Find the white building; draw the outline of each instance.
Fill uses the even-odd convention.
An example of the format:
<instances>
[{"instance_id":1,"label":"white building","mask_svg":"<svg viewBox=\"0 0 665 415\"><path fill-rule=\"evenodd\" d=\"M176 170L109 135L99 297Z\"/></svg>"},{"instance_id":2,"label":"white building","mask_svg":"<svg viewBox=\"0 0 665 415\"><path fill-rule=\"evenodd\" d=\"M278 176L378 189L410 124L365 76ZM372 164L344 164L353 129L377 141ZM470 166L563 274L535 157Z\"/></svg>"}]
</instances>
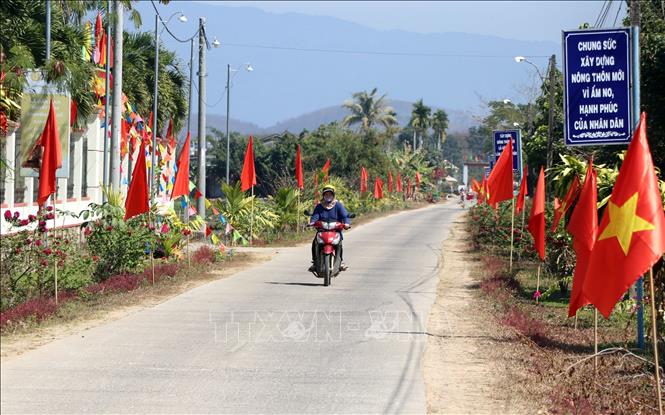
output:
<instances>
[{"instance_id":1,"label":"white building","mask_svg":"<svg viewBox=\"0 0 665 415\"><path fill-rule=\"evenodd\" d=\"M56 208L77 213L87 208L90 202L101 203L102 199L101 185L103 178L103 128L101 128L99 118L95 118L84 131L72 131L70 138L69 158L69 178L57 178L57 189ZM15 129L10 129L6 137L0 137L0 156L6 161L8 168L0 168L0 234L11 232L9 222L4 220L5 211L19 212L21 218L26 218L28 214L35 214L38 208L37 204L38 178L24 177L19 174L20 169L17 161L21 144L20 135L21 128ZM61 215L55 219L58 227L74 226L82 221ZM53 227L53 221L48 221L48 228Z\"/></svg>"}]
</instances>

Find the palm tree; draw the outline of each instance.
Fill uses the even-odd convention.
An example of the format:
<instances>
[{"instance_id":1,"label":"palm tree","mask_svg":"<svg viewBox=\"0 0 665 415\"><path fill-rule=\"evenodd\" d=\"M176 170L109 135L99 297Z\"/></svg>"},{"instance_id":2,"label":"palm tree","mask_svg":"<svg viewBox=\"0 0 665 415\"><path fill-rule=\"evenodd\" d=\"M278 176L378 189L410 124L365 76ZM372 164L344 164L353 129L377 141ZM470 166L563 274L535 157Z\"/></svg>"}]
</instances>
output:
<instances>
[{"instance_id":1,"label":"palm tree","mask_svg":"<svg viewBox=\"0 0 665 415\"><path fill-rule=\"evenodd\" d=\"M423 135L431 125L430 115L431 117L431 108L423 104L423 100L421 99L414 103L413 106L411 118L409 124L413 127L414 131L414 151L418 150L417 149L416 134L420 137L420 148L422 148L422 137Z\"/></svg>"},{"instance_id":2,"label":"palm tree","mask_svg":"<svg viewBox=\"0 0 665 415\"><path fill-rule=\"evenodd\" d=\"M123 79L123 89L130 103L135 105L137 112L146 118L152 110L154 82L154 38L152 33L146 32L124 32ZM179 123L186 117L187 109L187 79L182 68L181 63L174 52L166 49L160 43L159 62L159 74L158 127L167 125L169 117L173 118L176 129L180 127Z\"/></svg>"},{"instance_id":3,"label":"palm tree","mask_svg":"<svg viewBox=\"0 0 665 415\"><path fill-rule=\"evenodd\" d=\"M369 93L366 91L357 92L353 94L353 100L347 100L342 106L352 112L344 118L342 122L342 126L349 126L360 123L362 132L367 132L376 124L381 124L383 127L388 128L397 124L396 115L392 107L385 105L386 94L377 98L377 88L375 88Z\"/></svg>"},{"instance_id":4,"label":"palm tree","mask_svg":"<svg viewBox=\"0 0 665 415\"><path fill-rule=\"evenodd\" d=\"M448 127L448 122L449 122L447 113L443 109L438 109L433 113L431 121L431 125L437 137L437 151L441 151L441 146L445 143L446 137L446 133L445 131Z\"/></svg>"}]
</instances>

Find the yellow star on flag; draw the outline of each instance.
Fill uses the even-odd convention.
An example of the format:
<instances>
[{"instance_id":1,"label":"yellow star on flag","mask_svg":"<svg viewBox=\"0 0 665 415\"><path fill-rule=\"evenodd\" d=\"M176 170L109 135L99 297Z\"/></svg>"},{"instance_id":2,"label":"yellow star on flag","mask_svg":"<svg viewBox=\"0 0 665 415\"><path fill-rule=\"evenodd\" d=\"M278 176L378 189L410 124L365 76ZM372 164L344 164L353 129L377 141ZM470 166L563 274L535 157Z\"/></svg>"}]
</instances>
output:
<instances>
[{"instance_id":1,"label":"yellow star on flag","mask_svg":"<svg viewBox=\"0 0 665 415\"><path fill-rule=\"evenodd\" d=\"M655 229L654 225L636 215L636 211L638 200L638 194L636 191L622 206L618 206L611 201L609 203L609 223L598 238L598 241L611 238L616 237L625 255L628 255L633 233Z\"/></svg>"}]
</instances>

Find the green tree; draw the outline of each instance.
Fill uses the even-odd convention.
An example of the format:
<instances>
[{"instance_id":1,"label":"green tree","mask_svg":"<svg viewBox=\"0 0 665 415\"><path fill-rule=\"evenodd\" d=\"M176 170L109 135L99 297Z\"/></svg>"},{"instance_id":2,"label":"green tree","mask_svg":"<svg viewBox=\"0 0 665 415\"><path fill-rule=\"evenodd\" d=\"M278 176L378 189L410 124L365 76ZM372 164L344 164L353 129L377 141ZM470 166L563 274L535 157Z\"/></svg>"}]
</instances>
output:
<instances>
[{"instance_id":1,"label":"green tree","mask_svg":"<svg viewBox=\"0 0 665 415\"><path fill-rule=\"evenodd\" d=\"M353 93L353 99L344 102L343 107L352 113L348 115L342 120L342 125L346 127L357 124L361 124L361 131L368 132L375 124L379 124L386 128L392 127L397 124L396 114L392 107L386 105L385 100L387 94L377 97L377 87L370 92L364 91Z\"/></svg>"},{"instance_id":2,"label":"green tree","mask_svg":"<svg viewBox=\"0 0 665 415\"><path fill-rule=\"evenodd\" d=\"M411 117L409 124L414 128L414 134L413 145L414 151L418 149L416 138L416 134L418 135L420 143L420 148L422 148L423 135L431 125L431 108L425 105L424 104L422 99L420 99L415 103L413 105Z\"/></svg>"},{"instance_id":3,"label":"green tree","mask_svg":"<svg viewBox=\"0 0 665 415\"><path fill-rule=\"evenodd\" d=\"M435 133L437 145L437 151L441 151L441 145L445 144L446 138L446 130L448 126L449 121L447 113L441 109L437 109L434 113L431 120L432 128Z\"/></svg>"}]
</instances>

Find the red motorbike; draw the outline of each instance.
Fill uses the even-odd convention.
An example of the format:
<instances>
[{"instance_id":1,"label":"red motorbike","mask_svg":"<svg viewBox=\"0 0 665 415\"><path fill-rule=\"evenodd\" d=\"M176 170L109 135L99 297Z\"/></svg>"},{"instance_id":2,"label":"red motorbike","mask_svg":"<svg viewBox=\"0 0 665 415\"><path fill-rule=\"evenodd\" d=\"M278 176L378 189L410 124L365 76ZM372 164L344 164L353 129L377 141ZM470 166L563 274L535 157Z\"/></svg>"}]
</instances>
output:
<instances>
[{"instance_id":1,"label":"red motorbike","mask_svg":"<svg viewBox=\"0 0 665 415\"><path fill-rule=\"evenodd\" d=\"M329 222L317 221L313 224L308 226L316 229L316 242L314 245L314 261L315 271L312 273L318 278L323 278L323 286L329 286L333 277L337 276L340 272L342 258L341 257L341 231L345 229L345 224L341 222ZM350 213L349 218L355 217L355 215ZM309 212L305 211L305 215L310 216Z\"/></svg>"}]
</instances>

